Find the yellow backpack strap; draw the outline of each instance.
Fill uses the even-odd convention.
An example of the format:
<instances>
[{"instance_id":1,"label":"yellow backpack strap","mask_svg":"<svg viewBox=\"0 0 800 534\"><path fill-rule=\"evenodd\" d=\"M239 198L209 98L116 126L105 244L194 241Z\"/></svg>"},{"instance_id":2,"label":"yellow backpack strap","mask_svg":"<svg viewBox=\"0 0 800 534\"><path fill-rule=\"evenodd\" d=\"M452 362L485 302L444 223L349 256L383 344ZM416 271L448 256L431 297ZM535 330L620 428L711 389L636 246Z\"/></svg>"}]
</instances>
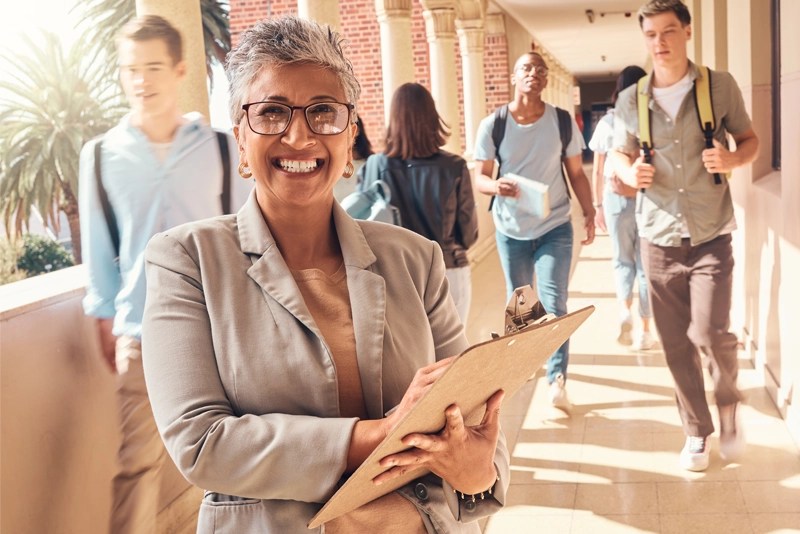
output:
<instances>
[{"instance_id":1,"label":"yellow backpack strap","mask_svg":"<svg viewBox=\"0 0 800 534\"><path fill-rule=\"evenodd\" d=\"M639 137L640 145L645 163L652 164L652 141L650 119L650 110L649 106L650 98L647 88L649 84L652 74L648 74L637 81L637 94L636 92L638 115ZM645 189L643 187L640 192L645 193Z\"/></svg>"},{"instance_id":2,"label":"yellow backpack strap","mask_svg":"<svg viewBox=\"0 0 800 534\"><path fill-rule=\"evenodd\" d=\"M637 102L638 114L639 136L640 144L643 150L647 152L651 150L652 146L650 122L649 96L647 89L652 74L648 74L637 81Z\"/></svg>"},{"instance_id":3,"label":"yellow backpack strap","mask_svg":"<svg viewBox=\"0 0 800 534\"><path fill-rule=\"evenodd\" d=\"M713 135L716 128L715 117L712 104L711 93L711 70L705 66L697 65L698 75L694 83L694 91L696 107L701 129L703 133L705 141L705 148L713 148ZM715 173L714 178L715 184L721 184L721 177L719 173Z\"/></svg>"}]
</instances>

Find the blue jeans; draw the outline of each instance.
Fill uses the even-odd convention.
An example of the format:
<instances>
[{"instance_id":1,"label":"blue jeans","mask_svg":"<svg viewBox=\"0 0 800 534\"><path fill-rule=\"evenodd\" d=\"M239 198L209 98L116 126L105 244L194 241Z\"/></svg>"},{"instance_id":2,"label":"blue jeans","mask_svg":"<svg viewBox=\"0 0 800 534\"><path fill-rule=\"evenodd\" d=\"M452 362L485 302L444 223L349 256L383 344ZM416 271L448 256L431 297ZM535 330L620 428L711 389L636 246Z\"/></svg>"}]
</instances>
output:
<instances>
[{"instance_id":1,"label":"blue jeans","mask_svg":"<svg viewBox=\"0 0 800 534\"><path fill-rule=\"evenodd\" d=\"M517 240L496 231L497 250L505 276L508 301L515 288L532 284L534 272L536 276L536 288L538 297L547 312L561 317L567 313L568 284L573 245L573 229L570 221L533 240ZM566 341L549 359L547 365L547 377L549 383L553 383L559 373L566 379L567 373L569 341Z\"/></svg>"},{"instance_id":2,"label":"blue jeans","mask_svg":"<svg viewBox=\"0 0 800 534\"><path fill-rule=\"evenodd\" d=\"M622 196L607 190L604 195L603 207L608 231L612 242L612 263L614 271L617 299L624 304L632 299L634 284L638 282L639 308L639 315L643 318L651 318L652 314L646 277L641 258L640 244L635 217L635 205L636 199Z\"/></svg>"}]
</instances>

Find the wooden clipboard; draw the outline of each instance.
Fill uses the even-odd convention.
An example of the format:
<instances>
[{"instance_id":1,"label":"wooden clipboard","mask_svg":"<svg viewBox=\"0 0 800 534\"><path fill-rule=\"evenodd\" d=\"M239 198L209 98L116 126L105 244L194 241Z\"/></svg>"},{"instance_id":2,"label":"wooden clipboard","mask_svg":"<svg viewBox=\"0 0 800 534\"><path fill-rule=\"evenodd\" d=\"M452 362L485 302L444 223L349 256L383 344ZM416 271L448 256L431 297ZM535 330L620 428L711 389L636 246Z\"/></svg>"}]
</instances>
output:
<instances>
[{"instance_id":1,"label":"wooden clipboard","mask_svg":"<svg viewBox=\"0 0 800 534\"><path fill-rule=\"evenodd\" d=\"M400 439L413 432L433 433L441 430L445 423L444 411L450 404L457 403L465 415L466 425L477 425L483 417L485 403L492 394L500 389L506 390L506 400L518 390L594 311L593 305L557 318L536 324L524 325L522 330L516 329L507 309L506 326L507 335L472 346L464 351L421 399L415 407L374 450L362 464L309 522L308 528L313 529L328 521L347 513L428 473L428 469L417 469L377 487L371 480L386 469L379 466L379 460L391 454L407 449Z\"/></svg>"}]
</instances>

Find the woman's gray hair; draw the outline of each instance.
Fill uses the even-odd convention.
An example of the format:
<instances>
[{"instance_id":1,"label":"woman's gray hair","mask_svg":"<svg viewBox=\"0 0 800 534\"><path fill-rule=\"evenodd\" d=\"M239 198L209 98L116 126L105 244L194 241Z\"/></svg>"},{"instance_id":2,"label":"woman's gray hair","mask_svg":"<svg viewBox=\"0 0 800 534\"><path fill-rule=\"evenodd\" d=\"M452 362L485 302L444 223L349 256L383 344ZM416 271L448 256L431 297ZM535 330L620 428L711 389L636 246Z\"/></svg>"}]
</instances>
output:
<instances>
[{"instance_id":1,"label":"woman's gray hair","mask_svg":"<svg viewBox=\"0 0 800 534\"><path fill-rule=\"evenodd\" d=\"M344 55L342 48L343 39L338 32L314 22L293 16L283 16L275 18L263 20L241 34L239 45L227 56L226 73L229 80L230 112L234 126L239 123L244 113L242 106L251 86L260 72L266 67L278 68L287 65L306 64L328 69L337 75L341 83L348 101L355 106L360 95L360 85L354 74L352 64ZM351 115L351 121L355 123L356 115L355 109Z\"/></svg>"}]
</instances>

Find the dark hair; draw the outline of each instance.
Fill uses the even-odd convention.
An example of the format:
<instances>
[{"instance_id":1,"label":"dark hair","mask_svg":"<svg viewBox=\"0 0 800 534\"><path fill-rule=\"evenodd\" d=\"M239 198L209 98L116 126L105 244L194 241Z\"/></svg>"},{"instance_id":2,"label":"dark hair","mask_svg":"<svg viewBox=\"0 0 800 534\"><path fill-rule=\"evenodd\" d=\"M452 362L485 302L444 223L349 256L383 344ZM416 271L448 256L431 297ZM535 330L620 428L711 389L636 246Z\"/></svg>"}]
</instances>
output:
<instances>
[{"instance_id":1,"label":"dark hair","mask_svg":"<svg viewBox=\"0 0 800 534\"><path fill-rule=\"evenodd\" d=\"M643 25L644 18L653 16L664 13L672 12L676 15L682 26L686 26L691 24L691 16L687 6L680 0L651 0L639 9L637 14L640 26L641 28Z\"/></svg>"},{"instance_id":2,"label":"dark hair","mask_svg":"<svg viewBox=\"0 0 800 534\"><path fill-rule=\"evenodd\" d=\"M429 91L423 86L417 83L405 83L395 91L391 105L389 123L386 136L386 148L385 153L388 157L392 157L405 159L429 157L437 153L450 134L448 126L443 120L437 111L434 101Z\"/></svg>"},{"instance_id":3,"label":"dark hair","mask_svg":"<svg viewBox=\"0 0 800 534\"><path fill-rule=\"evenodd\" d=\"M116 41L118 47L121 40L131 40L137 42L156 40L161 40L165 43L168 52L173 61L173 65L183 60L183 51L181 33L165 19L157 15L144 15L133 19L128 22L122 27L117 35Z\"/></svg>"},{"instance_id":4,"label":"dark hair","mask_svg":"<svg viewBox=\"0 0 800 534\"><path fill-rule=\"evenodd\" d=\"M620 73L617 79L615 89L612 95L612 103L616 103L617 97L620 92L631 85L635 84L640 79L646 75L646 73L640 66L632 65L624 68Z\"/></svg>"},{"instance_id":5,"label":"dark hair","mask_svg":"<svg viewBox=\"0 0 800 534\"><path fill-rule=\"evenodd\" d=\"M354 141L353 150L356 156L355 159L366 159L369 155L373 154L372 146L366 134L362 120L359 116L356 117L357 133Z\"/></svg>"}]
</instances>

